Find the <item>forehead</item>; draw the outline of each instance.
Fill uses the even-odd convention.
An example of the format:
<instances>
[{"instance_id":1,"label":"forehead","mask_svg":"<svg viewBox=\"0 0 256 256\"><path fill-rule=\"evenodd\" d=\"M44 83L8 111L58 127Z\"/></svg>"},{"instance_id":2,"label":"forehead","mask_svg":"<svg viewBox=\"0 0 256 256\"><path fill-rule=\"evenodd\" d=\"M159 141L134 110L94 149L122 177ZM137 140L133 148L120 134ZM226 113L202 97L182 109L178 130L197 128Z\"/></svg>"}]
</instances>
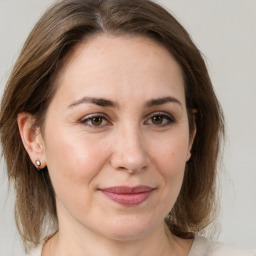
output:
<instances>
[{"instance_id":1,"label":"forehead","mask_svg":"<svg viewBox=\"0 0 256 256\"><path fill-rule=\"evenodd\" d=\"M92 96L98 95L102 97L108 97L112 94L120 99L125 96L152 97L151 93L160 94L154 97L161 97L169 91L182 97L184 96L184 85L181 68L167 49L148 38L144 37L117 37L101 35L86 40L76 46L73 50L66 58L63 66L60 72L57 84L58 90L63 93L66 91L70 97L77 97L77 94L92 94Z\"/></svg>"}]
</instances>

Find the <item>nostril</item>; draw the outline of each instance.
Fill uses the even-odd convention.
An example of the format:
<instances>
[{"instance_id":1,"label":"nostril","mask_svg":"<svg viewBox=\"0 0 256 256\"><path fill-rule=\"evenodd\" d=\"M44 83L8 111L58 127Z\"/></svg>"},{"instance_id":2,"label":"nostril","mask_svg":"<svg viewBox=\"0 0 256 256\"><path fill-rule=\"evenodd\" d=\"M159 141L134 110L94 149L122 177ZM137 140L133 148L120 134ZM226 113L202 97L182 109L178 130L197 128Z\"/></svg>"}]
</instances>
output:
<instances>
[{"instance_id":1,"label":"nostril","mask_svg":"<svg viewBox=\"0 0 256 256\"><path fill-rule=\"evenodd\" d=\"M111 158L110 163L114 169L121 171L125 171L131 174L138 172L140 172L146 169L146 156L142 155L139 157L126 157L121 154L113 154Z\"/></svg>"}]
</instances>

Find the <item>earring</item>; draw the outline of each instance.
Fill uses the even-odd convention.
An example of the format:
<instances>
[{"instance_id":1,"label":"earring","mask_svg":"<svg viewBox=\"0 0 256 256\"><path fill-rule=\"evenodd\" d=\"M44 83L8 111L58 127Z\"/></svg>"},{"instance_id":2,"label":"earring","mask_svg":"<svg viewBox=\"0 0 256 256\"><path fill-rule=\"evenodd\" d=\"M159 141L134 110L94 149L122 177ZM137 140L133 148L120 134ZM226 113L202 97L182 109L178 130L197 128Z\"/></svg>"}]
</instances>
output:
<instances>
[{"instance_id":1,"label":"earring","mask_svg":"<svg viewBox=\"0 0 256 256\"><path fill-rule=\"evenodd\" d=\"M35 163L37 169L40 170L41 163L40 160L36 160Z\"/></svg>"}]
</instances>

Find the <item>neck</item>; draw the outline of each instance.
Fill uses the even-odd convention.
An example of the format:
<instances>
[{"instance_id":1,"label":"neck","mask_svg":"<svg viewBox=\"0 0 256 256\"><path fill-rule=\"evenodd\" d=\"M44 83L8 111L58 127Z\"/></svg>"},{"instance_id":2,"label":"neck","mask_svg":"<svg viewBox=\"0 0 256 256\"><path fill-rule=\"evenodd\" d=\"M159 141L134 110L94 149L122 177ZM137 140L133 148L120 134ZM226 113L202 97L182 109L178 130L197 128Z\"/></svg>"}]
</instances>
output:
<instances>
[{"instance_id":1,"label":"neck","mask_svg":"<svg viewBox=\"0 0 256 256\"><path fill-rule=\"evenodd\" d=\"M61 229L49 240L44 248L42 256L51 256L62 255L60 256L73 255L79 256L85 255L96 256L100 255L109 256L153 256L157 255L166 256L184 256L188 255L192 242L191 240L184 240L176 237L166 231L164 223L160 227L142 238L131 240L122 240L122 241L106 238L90 231L83 232L83 234L79 232L77 233Z\"/></svg>"}]
</instances>

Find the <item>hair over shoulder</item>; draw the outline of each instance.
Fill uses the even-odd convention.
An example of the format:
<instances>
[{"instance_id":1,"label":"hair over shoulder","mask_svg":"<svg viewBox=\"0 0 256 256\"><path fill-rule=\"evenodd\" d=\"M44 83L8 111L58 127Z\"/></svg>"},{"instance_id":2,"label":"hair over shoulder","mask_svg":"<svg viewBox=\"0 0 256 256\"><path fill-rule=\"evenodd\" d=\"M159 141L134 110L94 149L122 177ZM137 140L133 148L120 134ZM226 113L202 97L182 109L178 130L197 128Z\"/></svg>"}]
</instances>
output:
<instances>
[{"instance_id":1,"label":"hair over shoulder","mask_svg":"<svg viewBox=\"0 0 256 256\"><path fill-rule=\"evenodd\" d=\"M47 228L58 229L54 192L48 172L47 167L39 172L35 168L23 146L19 132L17 121L18 113L27 112L33 114L35 121L34 126L43 127L45 115L49 104L56 90L55 81L66 57L78 43L94 35L105 34L112 36L145 36L166 48L171 53L182 68L185 84L185 93L190 131L192 132L196 123L197 134L192 149L192 156L186 167L183 184L175 205L166 218L166 223L172 233L182 238L190 238L196 233L203 232L208 225L213 221L217 211L216 188L217 163L221 139L224 132L224 124L222 112L212 86L205 63L198 49L192 41L188 33L172 15L159 5L149 0L64 0L56 3L48 9L32 30L18 58L7 83L1 102L0 123L2 148L9 179L13 182L16 193L15 215L18 228L26 248L38 245Z\"/></svg>"}]
</instances>

